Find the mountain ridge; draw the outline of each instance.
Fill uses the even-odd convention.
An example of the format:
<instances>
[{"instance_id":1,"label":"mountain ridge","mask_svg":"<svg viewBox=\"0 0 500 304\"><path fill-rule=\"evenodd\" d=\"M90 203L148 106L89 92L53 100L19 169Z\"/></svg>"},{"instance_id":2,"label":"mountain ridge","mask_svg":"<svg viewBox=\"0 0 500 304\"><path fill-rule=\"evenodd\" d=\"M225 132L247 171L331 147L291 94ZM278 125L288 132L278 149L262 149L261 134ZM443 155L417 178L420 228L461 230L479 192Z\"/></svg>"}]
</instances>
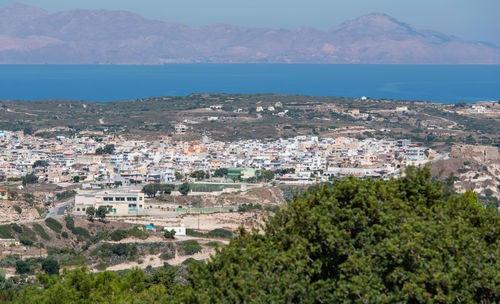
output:
<instances>
[{"instance_id":1,"label":"mountain ridge","mask_svg":"<svg viewBox=\"0 0 500 304\"><path fill-rule=\"evenodd\" d=\"M252 28L227 24L212 24L196 27L178 23L148 19L138 14L126 11L94 10L77 9L52 13L38 7L17 3L0 10L0 64L147 64L184 63L355 63L380 64L500 64L500 48L490 43L463 40L459 38L431 30L420 30L383 13L372 13L346 21L325 31L310 27L301 27L293 29Z\"/></svg>"}]
</instances>

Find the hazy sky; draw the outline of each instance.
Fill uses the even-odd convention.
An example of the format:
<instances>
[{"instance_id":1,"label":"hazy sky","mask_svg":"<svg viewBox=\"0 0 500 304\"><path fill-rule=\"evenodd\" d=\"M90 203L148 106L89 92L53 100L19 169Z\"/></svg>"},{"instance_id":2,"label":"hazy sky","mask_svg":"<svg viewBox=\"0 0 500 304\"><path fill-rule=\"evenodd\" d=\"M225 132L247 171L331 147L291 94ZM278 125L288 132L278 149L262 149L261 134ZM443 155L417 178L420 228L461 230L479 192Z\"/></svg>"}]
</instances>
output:
<instances>
[{"instance_id":1,"label":"hazy sky","mask_svg":"<svg viewBox=\"0 0 500 304\"><path fill-rule=\"evenodd\" d=\"M294 28L302 26L308 26L324 29L332 27L347 19L355 18L361 15L373 12L382 12L422 29L431 29L454 35L470 40L479 40L492 42L500 46L500 0L26 0L22 1L0 0L0 7L5 7L15 2L21 2L42 7L52 12L74 8L97 9L130 10L149 18L167 21L184 23L190 25L202 25L216 23L227 23L245 26L281 28Z\"/></svg>"}]
</instances>

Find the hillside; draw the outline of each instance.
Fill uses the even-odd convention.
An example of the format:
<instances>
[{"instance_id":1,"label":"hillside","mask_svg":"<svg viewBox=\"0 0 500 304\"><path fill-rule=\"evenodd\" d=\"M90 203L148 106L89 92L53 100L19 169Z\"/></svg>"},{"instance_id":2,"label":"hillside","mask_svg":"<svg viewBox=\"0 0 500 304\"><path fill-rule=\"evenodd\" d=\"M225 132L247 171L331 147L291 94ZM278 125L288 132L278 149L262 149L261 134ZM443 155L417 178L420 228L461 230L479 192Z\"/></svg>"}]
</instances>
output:
<instances>
[{"instance_id":1,"label":"hillside","mask_svg":"<svg viewBox=\"0 0 500 304\"><path fill-rule=\"evenodd\" d=\"M463 40L459 38L436 32L416 29L385 14L373 13L345 22L326 31L306 27L294 29L251 28L225 24L215 24L197 27L175 23L151 20L127 11L85 10L74 10L51 13L40 8L21 4L15 4L0 10L0 63L43 64L130 64L203 63L373 63L440 64L500 64L500 49L490 44Z\"/></svg>"},{"instance_id":2,"label":"hillside","mask_svg":"<svg viewBox=\"0 0 500 304\"><path fill-rule=\"evenodd\" d=\"M347 178L335 181L332 185L322 185L300 197L268 219L263 232L239 230L238 235L205 263L193 261L187 268L169 266L143 271L136 269L123 273L106 272L95 274L84 268L65 272L60 276L39 276L38 281L28 282L19 290L12 280L0 279L2 286L0 297L6 303L70 303L93 302L120 303L448 303L499 303L499 216L496 209L482 207L473 191L458 196L447 192L446 185L431 179L430 168L409 168L405 177L388 180Z\"/></svg>"}]
</instances>

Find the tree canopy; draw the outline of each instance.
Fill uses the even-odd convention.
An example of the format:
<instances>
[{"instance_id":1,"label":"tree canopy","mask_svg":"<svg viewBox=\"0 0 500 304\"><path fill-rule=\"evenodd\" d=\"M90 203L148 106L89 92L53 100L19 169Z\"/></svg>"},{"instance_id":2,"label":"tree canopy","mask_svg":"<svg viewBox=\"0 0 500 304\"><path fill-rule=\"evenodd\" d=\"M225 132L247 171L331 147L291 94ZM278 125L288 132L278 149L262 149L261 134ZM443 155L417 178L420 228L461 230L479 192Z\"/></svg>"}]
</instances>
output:
<instances>
[{"instance_id":1,"label":"tree canopy","mask_svg":"<svg viewBox=\"0 0 500 304\"><path fill-rule=\"evenodd\" d=\"M446 200L443 191L445 184L432 178L429 167L408 169L404 177L388 180L346 178L317 186L278 211L267 220L261 231L257 230L247 231L241 228L229 244L218 249L217 254L205 263L192 263L187 267L188 273L184 275L171 269L159 274L158 281L136 269L122 278L111 272L92 274L85 270L64 271L63 278L40 279L44 288L26 287L14 295L14 302L69 303L89 303L87 299L112 303L374 303L500 303L500 265L499 216L496 209L483 207L477 200L477 195L470 191L460 195L451 192Z\"/></svg>"}]
</instances>

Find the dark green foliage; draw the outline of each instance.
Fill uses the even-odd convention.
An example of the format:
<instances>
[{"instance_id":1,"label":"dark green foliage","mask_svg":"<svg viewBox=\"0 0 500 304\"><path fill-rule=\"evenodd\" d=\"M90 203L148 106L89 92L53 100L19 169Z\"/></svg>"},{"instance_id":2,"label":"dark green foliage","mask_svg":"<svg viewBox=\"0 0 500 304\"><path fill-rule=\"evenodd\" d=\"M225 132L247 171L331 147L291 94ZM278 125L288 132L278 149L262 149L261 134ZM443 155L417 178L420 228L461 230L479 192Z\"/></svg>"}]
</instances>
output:
<instances>
[{"instance_id":1,"label":"dark green foliage","mask_svg":"<svg viewBox=\"0 0 500 304\"><path fill-rule=\"evenodd\" d=\"M21 227L15 223L11 223L10 225L12 230L19 234L23 232L22 227Z\"/></svg>"},{"instance_id":2,"label":"dark green foliage","mask_svg":"<svg viewBox=\"0 0 500 304\"><path fill-rule=\"evenodd\" d=\"M210 175L206 172L202 170L196 170L198 171L193 171L190 175L191 178L195 178L197 180L202 180L210 177Z\"/></svg>"},{"instance_id":3,"label":"dark green foliage","mask_svg":"<svg viewBox=\"0 0 500 304\"><path fill-rule=\"evenodd\" d=\"M58 261L52 258L47 258L42 262L41 267L42 269L45 273L50 275L59 274L60 265L59 265Z\"/></svg>"},{"instance_id":4,"label":"dark green foliage","mask_svg":"<svg viewBox=\"0 0 500 304\"><path fill-rule=\"evenodd\" d=\"M127 237L128 236L128 232L127 230L117 229L111 233L109 238L113 241L119 241Z\"/></svg>"},{"instance_id":5,"label":"dark green foliage","mask_svg":"<svg viewBox=\"0 0 500 304\"><path fill-rule=\"evenodd\" d=\"M216 169L213 176L216 177L223 177L227 176L228 172L228 169L226 168L219 168L217 169Z\"/></svg>"},{"instance_id":6,"label":"dark green foliage","mask_svg":"<svg viewBox=\"0 0 500 304\"><path fill-rule=\"evenodd\" d=\"M194 291L186 302L197 303L218 301L229 302L366 303L474 302L493 303L500 301L498 290L500 279L498 275L499 233L499 217L494 211L483 208L471 191L444 202L441 183L432 182L429 168L419 169L409 168L405 177L395 180L362 180L347 178L335 182L333 186L322 186L295 201L268 220L264 233L241 231L229 246L222 247L214 259L203 266L194 269L189 279L190 285Z\"/></svg>"},{"instance_id":7,"label":"dark green foliage","mask_svg":"<svg viewBox=\"0 0 500 304\"><path fill-rule=\"evenodd\" d=\"M97 148L95 152L95 154L101 155L104 154L113 154L115 149L115 148L114 144L108 144L103 148Z\"/></svg>"},{"instance_id":8,"label":"dark green foliage","mask_svg":"<svg viewBox=\"0 0 500 304\"><path fill-rule=\"evenodd\" d=\"M14 210L19 214L23 213L22 212L22 208L18 205L13 205Z\"/></svg>"},{"instance_id":9,"label":"dark green foliage","mask_svg":"<svg viewBox=\"0 0 500 304\"><path fill-rule=\"evenodd\" d=\"M203 264L203 261L197 260L191 257L187 259L182 262L182 264L188 266L186 265L197 264Z\"/></svg>"},{"instance_id":10,"label":"dark green foliage","mask_svg":"<svg viewBox=\"0 0 500 304\"><path fill-rule=\"evenodd\" d=\"M409 168L404 178L384 180L346 178L334 181L332 185L322 185L300 197L268 219L262 231L240 229L229 245L220 247L216 255L205 264L188 261L188 277L183 277L176 269L166 268L154 278L138 270L127 272L122 276L109 272L93 274L84 269L68 271L61 277L47 278L39 275L40 286L26 287L11 295L15 303L86 303L95 302L118 303L500 303L498 270L500 265L499 215L494 208L484 208L477 200L477 195L469 191L461 195L450 193L448 201L443 198L443 183L431 180L429 168L418 169ZM189 247L202 249L196 241L177 242L181 255ZM112 244L103 244L110 255L114 255Z\"/></svg>"},{"instance_id":11,"label":"dark green foliage","mask_svg":"<svg viewBox=\"0 0 500 304\"><path fill-rule=\"evenodd\" d=\"M189 183L185 182L186 183L181 184L178 190L181 194L185 196L186 195L188 194L190 190L190 186Z\"/></svg>"},{"instance_id":12,"label":"dark green foliage","mask_svg":"<svg viewBox=\"0 0 500 304\"><path fill-rule=\"evenodd\" d=\"M73 197L77 194L77 192L73 190L67 190L62 192L56 193L56 196L57 200L64 200Z\"/></svg>"},{"instance_id":13,"label":"dark green foliage","mask_svg":"<svg viewBox=\"0 0 500 304\"><path fill-rule=\"evenodd\" d=\"M167 260L171 259L175 257L175 254L174 254L170 252L164 252L160 254L160 258L163 260Z\"/></svg>"},{"instance_id":14,"label":"dark green foliage","mask_svg":"<svg viewBox=\"0 0 500 304\"><path fill-rule=\"evenodd\" d=\"M15 265L16 273L21 274L28 274L32 273L33 270L31 268L28 262L22 260L18 260Z\"/></svg>"},{"instance_id":15,"label":"dark green foliage","mask_svg":"<svg viewBox=\"0 0 500 304\"><path fill-rule=\"evenodd\" d=\"M46 167L50 165L49 164L46 160L37 160L37 162L36 160L32 166L32 168L42 167Z\"/></svg>"},{"instance_id":16,"label":"dark green foliage","mask_svg":"<svg viewBox=\"0 0 500 304\"><path fill-rule=\"evenodd\" d=\"M248 203L250 204L242 204L238 206L238 212L246 212L254 210L263 210L262 205L258 204Z\"/></svg>"},{"instance_id":17,"label":"dark green foliage","mask_svg":"<svg viewBox=\"0 0 500 304\"><path fill-rule=\"evenodd\" d=\"M186 240L188 241L179 242L177 243L179 252L182 255L192 255L201 251L203 249L202 248L196 240Z\"/></svg>"},{"instance_id":18,"label":"dark green foliage","mask_svg":"<svg viewBox=\"0 0 500 304\"><path fill-rule=\"evenodd\" d=\"M22 184L25 186L29 184L33 184L38 183L38 178L35 173L30 173L22 177Z\"/></svg>"},{"instance_id":19,"label":"dark green foliage","mask_svg":"<svg viewBox=\"0 0 500 304\"><path fill-rule=\"evenodd\" d=\"M44 239L48 241L51 240L50 236L46 233L45 229L39 224L35 224L37 223L33 224L33 228L38 235Z\"/></svg>"},{"instance_id":20,"label":"dark green foliage","mask_svg":"<svg viewBox=\"0 0 500 304\"><path fill-rule=\"evenodd\" d=\"M20 236L19 239L20 243L27 246L31 246L35 243L33 241L23 236Z\"/></svg>"},{"instance_id":21,"label":"dark green foliage","mask_svg":"<svg viewBox=\"0 0 500 304\"><path fill-rule=\"evenodd\" d=\"M109 212L111 208L112 207L106 206L99 206L97 210L95 212L95 216L99 218L101 220L99 221L104 221L104 220L106 216Z\"/></svg>"},{"instance_id":22,"label":"dark green foliage","mask_svg":"<svg viewBox=\"0 0 500 304\"><path fill-rule=\"evenodd\" d=\"M142 239L146 239L150 236L147 232L143 231L136 227L133 228L129 230L117 229L110 233L109 238L113 241L119 241L130 236L135 237Z\"/></svg>"},{"instance_id":23,"label":"dark green foliage","mask_svg":"<svg viewBox=\"0 0 500 304\"><path fill-rule=\"evenodd\" d=\"M21 225L22 229L22 236L33 241L35 241L37 240L37 236L35 232L27 226L25 225Z\"/></svg>"},{"instance_id":24,"label":"dark green foliage","mask_svg":"<svg viewBox=\"0 0 500 304\"><path fill-rule=\"evenodd\" d=\"M165 230L164 233L164 237L168 239L175 239L175 232L176 234L175 230L170 230L172 231Z\"/></svg>"},{"instance_id":25,"label":"dark green foliage","mask_svg":"<svg viewBox=\"0 0 500 304\"><path fill-rule=\"evenodd\" d=\"M61 234L62 237L64 238L68 238L69 236L67 232L65 231L64 230Z\"/></svg>"},{"instance_id":26,"label":"dark green foliage","mask_svg":"<svg viewBox=\"0 0 500 304\"><path fill-rule=\"evenodd\" d=\"M60 233L62 230L62 225L56 220L52 218L47 218L45 221L45 225L52 230L57 233Z\"/></svg>"},{"instance_id":27,"label":"dark green foliage","mask_svg":"<svg viewBox=\"0 0 500 304\"><path fill-rule=\"evenodd\" d=\"M157 193L167 194L169 195L175 189L175 185L171 184L164 184L155 183L151 184L148 184L143 187L142 192L146 194L149 197L155 197Z\"/></svg>"},{"instance_id":28,"label":"dark green foliage","mask_svg":"<svg viewBox=\"0 0 500 304\"><path fill-rule=\"evenodd\" d=\"M11 226L9 225L0 225L0 238L6 239L10 239L14 237L11 230Z\"/></svg>"},{"instance_id":29,"label":"dark green foliage","mask_svg":"<svg viewBox=\"0 0 500 304\"><path fill-rule=\"evenodd\" d=\"M233 237L233 233L231 231L224 229L220 228L216 228L216 229L209 231L207 234L208 237L219 238L231 238Z\"/></svg>"},{"instance_id":30,"label":"dark green foliage","mask_svg":"<svg viewBox=\"0 0 500 304\"><path fill-rule=\"evenodd\" d=\"M75 228L74 223L74 221L72 217L70 216L66 216L65 219L65 224L67 229L71 231Z\"/></svg>"},{"instance_id":31,"label":"dark green foliage","mask_svg":"<svg viewBox=\"0 0 500 304\"><path fill-rule=\"evenodd\" d=\"M90 238L90 234L88 230L82 227L75 227L72 231L72 233L78 236L81 236L86 238Z\"/></svg>"},{"instance_id":32,"label":"dark green foliage","mask_svg":"<svg viewBox=\"0 0 500 304\"><path fill-rule=\"evenodd\" d=\"M89 207L87 207L86 212L87 217L89 221L93 222L94 220L95 214L96 216L96 211L95 207L91 206Z\"/></svg>"}]
</instances>

